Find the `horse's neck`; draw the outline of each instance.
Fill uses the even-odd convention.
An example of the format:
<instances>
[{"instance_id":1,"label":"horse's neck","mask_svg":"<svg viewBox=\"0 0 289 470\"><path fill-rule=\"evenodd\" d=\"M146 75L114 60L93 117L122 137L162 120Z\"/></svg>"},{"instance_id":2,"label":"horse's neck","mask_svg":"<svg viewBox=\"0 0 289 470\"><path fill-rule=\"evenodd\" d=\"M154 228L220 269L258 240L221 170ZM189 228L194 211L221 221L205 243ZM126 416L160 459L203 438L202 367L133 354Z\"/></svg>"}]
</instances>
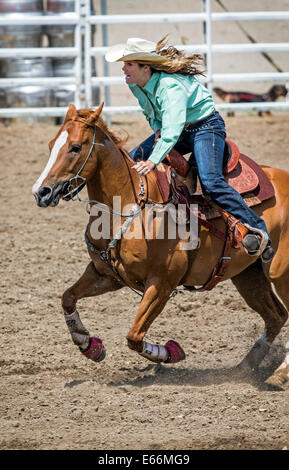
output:
<instances>
[{"instance_id":1,"label":"horse's neck","mask_svg":"<svg viewBox=\"0 0 289 470\"><path fill-rule=\"evenodd\" d=\"M121 203L122 207L127 204L136 202L135 191L138 193L138 184L139 180L135 171L131 171L131 162L125 160L126 157L122 155L120 151L114 143L110 141L102 150L97 149L95 150L101 152L99 156L99 164L95 175L87 184L87 188L89 199L98 201L111 207L113 203L113 199L116 195L121 197Z\"/></svg>"}]
</instances>

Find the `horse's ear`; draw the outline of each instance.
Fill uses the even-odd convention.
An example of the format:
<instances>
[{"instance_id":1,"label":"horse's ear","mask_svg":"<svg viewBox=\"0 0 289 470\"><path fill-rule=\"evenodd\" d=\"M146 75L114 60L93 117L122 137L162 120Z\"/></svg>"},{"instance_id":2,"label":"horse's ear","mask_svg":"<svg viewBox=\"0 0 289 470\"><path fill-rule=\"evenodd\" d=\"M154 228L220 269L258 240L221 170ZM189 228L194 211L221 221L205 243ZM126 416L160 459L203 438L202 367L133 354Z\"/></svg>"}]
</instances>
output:
<instances>
[{"instance_id":1,"label":"horse's ear","mask_svg":"<svg viewBox=\"0 0 289 470\"><path fill-rule=\"evenodd\" d=\"M97 110L94 111L89 118L89 122L92 123L94 123L99 117L102 111L104 105L104 101L97 109Z\"/></svg>"},{"instance_id":2,"label":"horse's ear","mask_svg":"<svg viewBox=\"0 0 289 470\"><path fill-rule=\"evenodd\" d=\"M76 107L72 104L70 104L70 105L65 118L65 121L71 119L77 112L77 111Z\"/></svg>"}]
</instances>

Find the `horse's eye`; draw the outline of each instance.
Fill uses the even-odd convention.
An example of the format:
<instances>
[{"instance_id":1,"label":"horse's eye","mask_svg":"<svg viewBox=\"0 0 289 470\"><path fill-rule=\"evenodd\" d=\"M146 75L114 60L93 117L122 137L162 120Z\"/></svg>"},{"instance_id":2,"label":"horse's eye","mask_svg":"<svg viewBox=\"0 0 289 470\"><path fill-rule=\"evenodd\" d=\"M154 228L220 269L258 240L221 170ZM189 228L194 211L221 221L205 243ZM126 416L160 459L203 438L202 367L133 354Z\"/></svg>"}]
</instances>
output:
<instances>
[{"instance_id":1,"label":"horse's eye","mask_svg":"<svg viewBox=\"0 0 289 470\"><path fill-rule=\"evenodd\" d=\"M70 153L79 153L81 149L81 145L77 144L72 144L69 150Z\"/></svg>"}]
</instances>

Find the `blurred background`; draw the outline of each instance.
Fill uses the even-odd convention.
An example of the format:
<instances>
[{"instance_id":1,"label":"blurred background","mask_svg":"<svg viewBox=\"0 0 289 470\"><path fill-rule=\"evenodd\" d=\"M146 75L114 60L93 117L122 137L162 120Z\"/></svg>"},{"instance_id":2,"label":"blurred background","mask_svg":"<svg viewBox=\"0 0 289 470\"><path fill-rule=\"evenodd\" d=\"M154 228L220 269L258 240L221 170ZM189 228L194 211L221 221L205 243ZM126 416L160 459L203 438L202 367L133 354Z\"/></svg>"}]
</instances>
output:
<instances>
[{"instance_id":1,"label":"blurred background","mask_svg":"<svg viewBox=\"0 0 289 470\"><path fill-rule=\"evenodd\" d=\"M260 95L250 101L262 102L273 101L280 111L286 108L286 92L289 81L289 0L242 0L161 0L157 2L148 0L144 3L139 0L18 0L0 0L0 117L6 119L19 116L31 122L52 118L57 124L62 119L69 104L73 103L78 107L94 107L104 100L106 113L109 120L122 113L129 119L137 110L137 102L123 82L121 67L123 63L107 64L104 60L104 54L107 47L126 41L128 37L142 37L156 42L167 34L169 41L184 48L188 53L197 52L205 55L208 70L206 83L220 107L229 112L232 100L236 101L236 96L223 95L215 89L227 92L246 92ZM213 14L242 13L244 17L232 16L231 21L218 19ZM284 88L276 97L268 93L276 83ZM204 21L204 16L194 17L195 13L209 16L211 21Z\"/></svg>"}]
</instances>

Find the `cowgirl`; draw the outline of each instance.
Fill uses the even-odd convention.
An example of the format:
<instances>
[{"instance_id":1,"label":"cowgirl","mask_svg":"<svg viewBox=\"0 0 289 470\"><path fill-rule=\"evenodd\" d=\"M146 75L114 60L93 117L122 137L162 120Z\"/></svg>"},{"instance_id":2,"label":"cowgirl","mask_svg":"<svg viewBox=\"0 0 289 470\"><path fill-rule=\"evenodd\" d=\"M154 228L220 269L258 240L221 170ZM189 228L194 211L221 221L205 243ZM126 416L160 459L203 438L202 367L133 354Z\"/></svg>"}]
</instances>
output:
<instances>
[{"instance_id":1,"label":"cowgirl","mask_svg":"<svg viewBox=\"0 0 289 470\"><path fill-rule=\"evenodd\" d=\"M109 49L105 57L108 62L124 61L123 69L125 80L138 102L154 133L130 153L135 162L134 167L139 174L146 175L160 163L173 147L181 154L192 153L197 165L200 180L204 194L218 205L250 228L249 234L244 237L243 244L249 255L261 255L262 261L269 262L274 255L265 221L248 207L241 196L225 180L223 174L223 162L226 132L224 120L216 110L213 99L207 88L198 81L196 75L205 75L200 66L203 58L197 54L187 57L179 49L167 44L165 37L157 43L138 38L129 38L126 44L118 44Z\"/></svg>"}]
</instances>

